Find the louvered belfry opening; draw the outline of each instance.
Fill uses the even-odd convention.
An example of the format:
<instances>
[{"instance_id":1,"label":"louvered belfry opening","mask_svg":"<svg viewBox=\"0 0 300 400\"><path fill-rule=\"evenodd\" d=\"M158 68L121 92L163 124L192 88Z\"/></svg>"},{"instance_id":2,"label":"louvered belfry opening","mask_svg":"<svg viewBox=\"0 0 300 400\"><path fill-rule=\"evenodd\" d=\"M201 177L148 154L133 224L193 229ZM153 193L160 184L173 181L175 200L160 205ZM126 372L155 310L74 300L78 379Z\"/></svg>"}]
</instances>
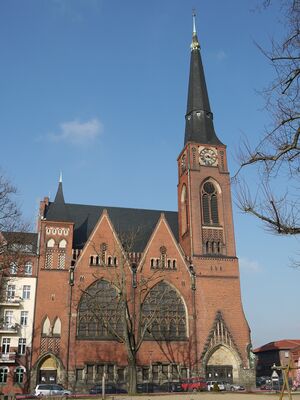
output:
<instances>
[{"instance_id":1,"label":"louvered belfry opening","mask_svg":"<svg viewBox=\"0 0 300 400\"><path fill-rule=\"evenodd\" d=\"M204 225L219 225L218 202L217 191L215 186L212 182L208 181L209 182L205 182L202 188L202 205L203 221Z\"/></svg>"}]
</instances>

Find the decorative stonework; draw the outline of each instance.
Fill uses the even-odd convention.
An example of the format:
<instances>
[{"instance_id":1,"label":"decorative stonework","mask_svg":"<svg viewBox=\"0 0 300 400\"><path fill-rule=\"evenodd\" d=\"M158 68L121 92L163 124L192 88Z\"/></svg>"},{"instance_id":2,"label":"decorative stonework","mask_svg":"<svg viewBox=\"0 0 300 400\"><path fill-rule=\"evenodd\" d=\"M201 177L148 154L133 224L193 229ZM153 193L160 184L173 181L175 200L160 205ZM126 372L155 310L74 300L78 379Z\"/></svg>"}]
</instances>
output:
<instances>
[{"instance_id":1,"label":"decorative stonework","mask_svg":"<svg viewBox=\"0 0 300 400\"><path fill-rule=\"evenodd\" d=\"M238 349L230 332L223 319L222 315L220 311L218 311L215 318L212 328L209 333L201 358L203 359L208 352L219 345L224 345L232 349L242 358Z\"/></svg>"},{"instance_id":2,"label":"decorative stonework","mask_svg":"<svg viewBox=\"0 0 300 400\"><path fill-rule=\"evenodd\" d=\"M68 236L71 229L63 227L52 227L47 226L46 229L46 235L53 235L64 236Z\"/></svg>"},{"instance_id":3,"label":"decorative stonework","mask_svg":"<svg viewBox=\"0 0 300 400\"><path fill-rule=\"evenodd\" d=\"M40 354L45 354L43 353L51 352L54 354L59 354L60 350L60 338L54 337L42 337L41 340Z\"/></svg>"}]
</instances>

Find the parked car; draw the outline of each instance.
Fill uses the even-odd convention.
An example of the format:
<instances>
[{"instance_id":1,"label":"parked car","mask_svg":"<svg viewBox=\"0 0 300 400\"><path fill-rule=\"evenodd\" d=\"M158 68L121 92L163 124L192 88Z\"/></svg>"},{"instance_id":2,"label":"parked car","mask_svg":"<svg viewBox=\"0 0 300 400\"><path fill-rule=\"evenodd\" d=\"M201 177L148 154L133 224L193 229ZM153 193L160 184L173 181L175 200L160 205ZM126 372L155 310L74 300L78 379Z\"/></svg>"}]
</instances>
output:
<instances>
[{"instance_id":1,"label":"parked car","mask_svg":"<svg viewBox=\"0 0 300 400\"><path fill-rule=\"evenodd\" d=\"M35 389L34 394L36 396L49 396L53 395L60 396L66 396L71 395L71 391L64 389L63 386L56 384L38 384Z\"/></svg>"},{"instance_id":2,"label":"parked car","mask_svg":"<svg viewBox=\"0 0 300 400\"><path fill-rule=\"evenodd\" d=\"M192 392L201 391L206 391L208 390L207 385L203 377L192 377L190 378L184 379L181 384L183 391L194 391Z\"/></svg>"},{"instance_id":3,"label":"parked car","mask_svg":"<svg viewBox=\"0 0 300 400\"><path fill-rule=\"evenodd\" d=\"M207 383L207 389L208 391L212 391L214 390L214 386L217 385L218 385L219 392L220 391L225 391L226 389L226 387L224 383L223 382L211 381L210 381L205 382Z\"/></svg>"},{"instance_id":4,"label":"parked car","mask_svg":"<svg viewBox=\"0 0 300 400\"><path fill-rule=\"evenodd\" d=\"M241 391L245 390L245 387L241 385L235 384L230 384L229 386L229 390L232 391Z\"/></svg>"},{"instance_id":5,"label":"parked car","mask_svg":"<svg viewBox=\"0 0 300 400\"><path fill-rule=\"evenodd\" d=\"M183 390L181 382L166 382L160 385L160 391L163 392L182 392Z\"/></svg>"},{"instance_id":6,"label":"parked car","mask_svg":"<svg viewBox=\"0 0 300 400\"><path fill-rule=\"evenodd\" d=\"M260 390L272 390L273 389L271 384L264 384L260 386Z\"/></svg>"},{"instance_id":7,"label":"parked car","mask_svg":"<svg viewBox=\"0 0 300 400\"><path fill-rule=\"evenodd\" d=\"M151 382L143 382L145 383L141 383L137 384L136 389L137 389L137 393L157 393L162 391L161 386L155 383Z\"/></svg>"},{"instance_id":8,"label":"parked car","mask_svg":"<svg viewBox=\"0 0 300 400\"><path fill-rule=\"evenodd\" d=\"M127 392L127 390L120 386L113 384L107 383L105 386L105 393L110 394L126 394ZM102 384L96 384L90 389L89 394L102 394Z\"/></svg>"}]
</instances>

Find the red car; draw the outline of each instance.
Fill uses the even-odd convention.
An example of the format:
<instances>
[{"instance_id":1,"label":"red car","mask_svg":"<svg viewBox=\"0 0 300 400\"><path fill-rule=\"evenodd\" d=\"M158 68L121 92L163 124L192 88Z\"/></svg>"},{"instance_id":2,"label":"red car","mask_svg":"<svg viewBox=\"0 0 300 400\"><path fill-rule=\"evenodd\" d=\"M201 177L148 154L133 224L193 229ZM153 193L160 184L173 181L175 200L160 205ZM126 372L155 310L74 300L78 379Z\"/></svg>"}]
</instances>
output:
<instances>
[{"instance_id":1,"label":"red car","mask_svg":"<svg viewBox=\"0 0 300 400\"><path fill-rule=\"evenodd\" d=\"M192 378L184 379L181 384L183 390L186 391L194 391L192 392L201 391L207 391L207 384L204 379L203 377L190 377Z\"/></svg>"}]
</instances>

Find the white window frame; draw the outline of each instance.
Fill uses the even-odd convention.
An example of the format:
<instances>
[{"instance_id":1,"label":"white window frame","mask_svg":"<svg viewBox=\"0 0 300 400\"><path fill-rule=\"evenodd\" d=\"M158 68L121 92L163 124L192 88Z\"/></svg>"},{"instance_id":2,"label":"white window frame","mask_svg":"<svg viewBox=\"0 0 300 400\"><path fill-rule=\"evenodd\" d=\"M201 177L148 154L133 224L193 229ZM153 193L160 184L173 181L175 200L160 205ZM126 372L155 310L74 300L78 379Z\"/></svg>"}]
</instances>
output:
<instances>
[{"instance_id":1,"label":"white window frame","mask_svg":"<svg viewBox=\"0 0 300 400\"><path fill-rule=\"evenodd\" d=\"M27 326L28 324L28 311L21 311L20 320L20 325L23 326Z\"/></svg>"}]
</instances>

